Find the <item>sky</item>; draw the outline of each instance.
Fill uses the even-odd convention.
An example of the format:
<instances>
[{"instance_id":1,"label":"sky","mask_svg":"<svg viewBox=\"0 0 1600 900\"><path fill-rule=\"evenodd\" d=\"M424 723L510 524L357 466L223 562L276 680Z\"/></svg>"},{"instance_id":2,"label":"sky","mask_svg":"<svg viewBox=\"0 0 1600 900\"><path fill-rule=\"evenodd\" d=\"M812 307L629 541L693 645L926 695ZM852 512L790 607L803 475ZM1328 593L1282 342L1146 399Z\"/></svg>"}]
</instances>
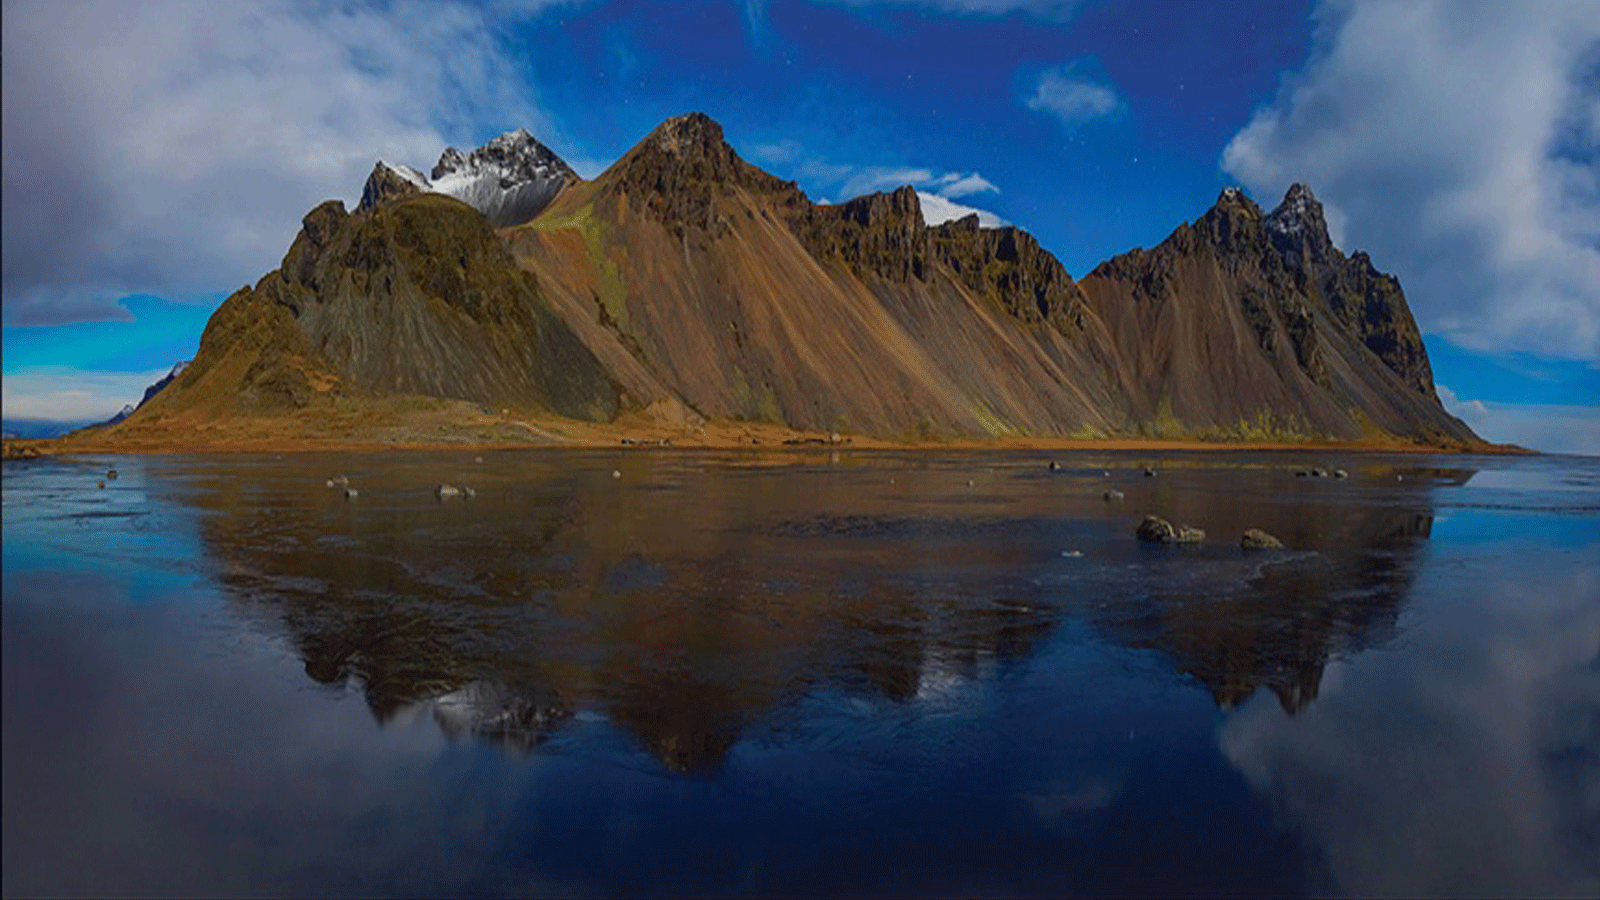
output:
<instances>
[{"instance_id":1,"label":"sky","mask_svg":"<svg viewBox=\"0 0 1600 900\"><path fill-rule=\"evenodd\" d=\"M1557 452L1600 452L1600 13L1593 2L1284 0L1175 3L1164 0L529 0L341 0L81 2L77 0L8 0L0 11L3 404L5 417L84 419L109 416L196 348L207 317L225 296L277 266L307 211L328 197L354 204L375 159L429 168L446 145L468 148L524 126L586 177L596 176L664 118L697 109L714 117L743 157L828 202L911 183L931 219L967 214L1028 229L1078 277L1117 252L1153 245L1209 208L1222 188L1238 184L1269 209L1293 181L1307 182L1325 206L1334 242L1399 277L1424 335L1444 402L1485 437Z\"/></svg>"}]
</instances>

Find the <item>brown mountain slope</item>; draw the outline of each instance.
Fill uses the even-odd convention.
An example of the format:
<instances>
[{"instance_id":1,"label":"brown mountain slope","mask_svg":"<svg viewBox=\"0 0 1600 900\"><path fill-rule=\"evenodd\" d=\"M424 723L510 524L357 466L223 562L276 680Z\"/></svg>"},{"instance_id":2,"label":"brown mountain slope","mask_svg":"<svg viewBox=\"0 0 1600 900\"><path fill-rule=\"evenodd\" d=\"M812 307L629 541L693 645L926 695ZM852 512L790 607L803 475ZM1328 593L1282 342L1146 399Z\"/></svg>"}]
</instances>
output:
<instances>
[{"instance_id":1,"label":"brown mountain slope","mask_svg":"<svg viewBox=\"0 0 1600 900\"><path fill-rule=\"evenodd\" d=\"M1121 410L1098 362L1078 337L1085 310L1071 280L1050 257L1045 276L1034 271L1046 256L1025 236L1004 238L963 225L928 230L910 188L834 206L814 206L793 186L747 165L723 142L720 127L701 115L671 119L598 179L569 193L530 225L503 233L512 250L600 358L611 367L636 403L674 394L705 416L782 422L800 428L851 430L880 436L1109 434L1123 428ZM1025 263L1013 259L1020 244L1032 249Z\"/></svg>"}]
</instances>

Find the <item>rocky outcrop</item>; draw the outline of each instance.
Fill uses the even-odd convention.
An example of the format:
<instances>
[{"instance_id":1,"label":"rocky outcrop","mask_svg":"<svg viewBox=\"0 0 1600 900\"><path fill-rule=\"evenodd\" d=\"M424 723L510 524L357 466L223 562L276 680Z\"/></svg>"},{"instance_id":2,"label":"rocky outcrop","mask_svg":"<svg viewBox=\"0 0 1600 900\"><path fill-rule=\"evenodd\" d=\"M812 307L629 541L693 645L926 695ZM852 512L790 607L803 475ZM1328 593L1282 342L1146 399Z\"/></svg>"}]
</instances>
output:
<instances>
[{"instance_id":1,"label":"rocky outcrop","mask_svg":"<svg viewBox=\"0 0 1600 900\"><path fill-rule=\"evenodd\" d=\"M988 229L980 227L976 213L930 229L932 254L970 290L995 299L1012 317L1029 324L1049 324L1062 329L1076 330L1084 325L1085 306L1081 291L1054 255L1043 249L1031 234L1011 226Z\"/></svg>"},{"instance_id":2,"label":"rocky outcrop","mask_svg":"<svg viewBox=\"0 0 1600 900\"><path fill-rule=\"evenodd\" d=\"M792 227L806 248L819 260L839 260L856 272L894 281L925 278L928 274L931 241L922 216L919 199L912 187L902 187L892 192L871 194L836 205L807 206L795 218Z\"/></svg>"}]
</instances>

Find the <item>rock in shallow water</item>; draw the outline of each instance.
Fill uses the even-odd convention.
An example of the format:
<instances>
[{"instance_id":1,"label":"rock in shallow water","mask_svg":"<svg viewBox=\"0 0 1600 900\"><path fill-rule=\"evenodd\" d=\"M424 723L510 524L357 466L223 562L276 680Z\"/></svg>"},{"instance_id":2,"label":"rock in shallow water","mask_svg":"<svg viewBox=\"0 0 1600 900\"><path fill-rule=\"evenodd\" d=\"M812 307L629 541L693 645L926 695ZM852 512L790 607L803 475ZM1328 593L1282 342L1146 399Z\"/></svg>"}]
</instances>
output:
<instances>
[{"instance_id":1,"label":"rock in shallow water","mask_svg":"<svg viewBox=\"0 0 1600 900\"><path fill-rule=\"evenodd\" d=\"M1175 534L1175 531L1171 523L1157 516L1146 515L1136 530L1136 536L1141 540L1149 542L1170 542Z\"/></svg>"},{"instance_id":2,"label":"rock in shallow water","mask_svg":"<svg viewBox=\"0 0 1600 900\"><path fill-rule=\"evenodd\" d=\"M1149 542L1172 543L1196 543L1204 540L1206 534L1202 529L1184 524L1174 525L1166 520L1152 515L1146 515L1136 530L1136 536L1141 540Z\"/></svg>"},{"instance_id":3,"label":"rock in shallow water","mask_svg":"<svg viewBox=\"0 0 1600 900\"><path fill-rule=\"evenodd\" d=\"M1242 536L1240 542L1241 548L1247 550L1282 549L1284 545L1274 536L1259 529L1252 528L1245 531Z\"/></svg>"},{"instance_id":4,"label":"rock in shallow water","mask_svg":"<svg viewBox=\"0 0 1600 900\"><path fill-rule=\"evenodd\" d=\"M1121 490L1108 490L1103 493L1103 500L1107 502L1112 502L1124 500L1125 495Z\"/></svg>"}]
</instances>

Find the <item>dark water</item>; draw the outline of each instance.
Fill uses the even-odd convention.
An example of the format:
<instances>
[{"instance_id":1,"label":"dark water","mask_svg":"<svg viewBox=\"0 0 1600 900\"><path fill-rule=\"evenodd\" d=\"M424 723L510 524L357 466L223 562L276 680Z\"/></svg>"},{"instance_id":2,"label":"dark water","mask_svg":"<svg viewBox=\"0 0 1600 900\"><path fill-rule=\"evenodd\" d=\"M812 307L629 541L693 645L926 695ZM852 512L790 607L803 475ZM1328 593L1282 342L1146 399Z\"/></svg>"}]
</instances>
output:
<instances>
[{"instance_id":1,"label":"dark water","mask_svg":"<svg viewBox=\"0 0 1600 900\"><path fill-rule=\"evenodd\" d=\"M1600 895L1600 459L1250 455L1057 455L1065 470L1047 472L1043 455L538 453L441 454L49 460L4 466L4 894L15 895L576 894L1125 894ZM1138 545L1131 530L1144 511L1206 528L1210 541L1195 547ZM1245 555L1235 542L1252 525L1280 536L1290 551ZM475 499L440 503L431 490L440 481L475 487ZM1310 463L1349 469L1349 480L1295 478ZM339 472L361 491L351 502L323 482ZM95 487L110 462L122 477Z\"/></svg>"}]
</instances>

